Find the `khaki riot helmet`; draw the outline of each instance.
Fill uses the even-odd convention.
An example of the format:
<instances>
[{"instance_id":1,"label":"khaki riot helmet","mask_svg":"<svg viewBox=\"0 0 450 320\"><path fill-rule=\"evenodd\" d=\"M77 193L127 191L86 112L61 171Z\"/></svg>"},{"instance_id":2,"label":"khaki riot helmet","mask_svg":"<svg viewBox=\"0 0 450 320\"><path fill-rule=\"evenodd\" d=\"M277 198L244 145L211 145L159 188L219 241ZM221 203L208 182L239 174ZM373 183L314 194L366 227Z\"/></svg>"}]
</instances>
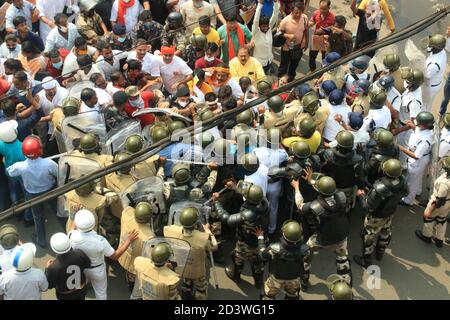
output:
<instances>
[{"instance_id":1,"label":"khaki riot helmet","mask_svg":"<svg viewBox=\"0 0 450 320\"><path fill-rule=\"evenodd\" d=\"M151 204L145 201L142 201L137 204L135 208L135 212L134 217L135 215L135 221L140 224L145 224L150 222L151 220L152 212L152 208Z\"/></svg>"},{"instance_id":2,"label":"khaki riot helmet","mask_svg":"<svg viewBox=\"0 0 450 320\"><path fill-rule=\"evenodd\" d=\"M318 180L314 186L317 191L322 195L326 196L330 196L334 194L336 191L336 184L334 179L328 176L323 176L318 179Z\"/></svg>"},{"instance_id":3,"label":"khaki riot helmet","mask_svg":"<svg viewBox=\"0 0 450 320\"><path fill-rule=\"evenodd\" d=\"M246 201L247 202L251 204L258 204L263 200L264 196L262 188L260 186L252 184L248 189L245 194L244 196Z\"/></svg>"},{"instance_id":4,"label":"khaki riot helmet","mask_svg":"<svg viewBox=\"0 0 450 320\"><path fill-rule=\"evenodd\" d=\"M91 10L93 10L96 5L100 3L100 1L98 0L80 0L78 1L78 5L79 7L81 12L88 12Z\"/></svg>"},{"instance_id":5,"label":"khaki riot helmet","mask_svg":"<svg viewBox=\"0 0 450 320\"><path fill-rule=\"evenodd\" d=\"M386 103L387 99L387 95L385 90L376 86L372 86L369 90L369 97L370 107L374 109L379 109L383 107Z\"/></svg>"},{"instance_id":6,"label":"khaki riot helmet","mask_svg":"<svg viewBox=\"0 0 450 320\"><path fill-rule=\"evenodd\" d=\"M128 159L130 156L130 154L126 152L120 152L122 153L118 153L114 158L114 163L115 163ZM127 166L123 167L117 171L121 174L127 175L130 173L132 166L130 165L131 166Z\"/></svg>"},{"instance_id":7,"label":"khaki riot helmet","mask_svg":"<svg viewBox=\"0 0 450 320\"><path fill-rule=\"evenodd\" d=\"M126 151L127 151L134 154L135 153L139 152L143 147L144 142L142 138L139 135L135 134L128 137L125 142L125 147Z\"/></svg>"},{"instance_id":8,"label":"khaki riot helmet","mask_svg":"<svg viewBox=\"0 0 450 320\"><path fill-rule=\"evenodd\" d=\"M195 47L203 49L205 48L207 43L207 39L206 36L200 33L201 34L195 34L191 36L190 40L192 45Z\"/></svg>"},{"instance_id":9,"label":"khaki riot helmet","mask_svg":"<svg viewBox=\"0 0 450 320\"><path fill-rule=\"evenodd\" d=\"M155 143L166 138L170 136L170 133L168 128L163 126L155 126L151 128L151 137L152 143Z\"/></svg>"},{"instance_id":10,"label":"khaki riot helmet","mask_svg":"<svg viewBox=\"0 0 450 320\"><path fill-rule=\"evenodd\" d=\"M351 300L353 299L353 295L351 287L348 284L342 277L342 276L335 274L333 274L327 278L327 285L330 291L333 300Z\"/></svg>"},{"instance_id":11,"label":"khaki riot helmet","mask_svg":"<svg viewBox=\"0 0 450 320\"><path fill-rule=\"evenodd\" d=\"M191 172L190 167L188 164L182 163L176 163L172 168L172 176L175 181L176 185L183 185L187 183L191 180Z\"/></svg>"},{"instance_id":12,"label":"khaki riot helmet","mask_svg":"<svg viewBox=\"0 0 450 320\"><path fill-rule=\"evenodd\" d=\"M241 157L241 163L244 169L249 173L253 173L257 171L259 167L259 160L257 156L255 154L251 153L247 153Z\"/></svg>"},{"instance_id":13,"label":"khaki riot helmet","mask_svg":"<svg viewBox=\"0 0 450 320\"><path fill-rule=\"evenodd\" d=\"M86 153L92 153L96 152L99 148L99 144L98 137L95 135L90 133L86 133L88 134L85 134L81 137L79 146L80 150Z\"/></svg>"},{"instance_id":14,"label":"khaki riot helmet","mask_svg":"<svg viewBox=\"0 0 450 320\"><path fill-rule=\"evenodd\" d=\"M81 100L74 97L69 97L65 99L62 106L62 109L64 116L68 117L69 116L73 116L78 114L79 108L81 105Z\"/></svg>"},{"instance_id":15,"label":"khaki riot helmet","mask_svg":"<svg viewBox=\"0 0 450 320\"><path fill-rule=\"evenodd\" d=\"M0 244L5 250L9 250L14 248L15 247L19 244L19 234L17 229L15 225L9 224L5 224L0 227Z\"/></svg>"},{"instance_id":16,"label":"khaki riot helmet","mask_svg":"<svg viewBox=\"0 0 450 320\"><path fill-rule=\"evenodd\" d=\"M312 91L304 95L302 99L303 110L312 116L313 116L318 109L320 105L320 100L316 92Z\"/></svg>"},{"instance_id":17,"label":"khaki riot helmet","mask_svg":"<svg viewBox=\"0 0 450 320\"><path fill-rule=\"evenodd\" d=\"M302 227L297 221L291 220L287 220L283 225L281 229L283 237L287 242L293 243L297 243L303 240L303 231Z\"/></svg>"},{"instance_id":18,"label":"khaki riot helmet","mask_svg":"<svg viewBox=\"0 0 450 320\"><path fill-rule=\"evenodd\" d=\"M170 132L171 133L172 133L178 130L185 129L186 127L185 123L181 121L177 120L168 124L168 128Z\"/></svg>"},{"instance_id":19,"label":"khaki riot helmet","mask_svg":"<svg viewBox=\"0 0 450 320\"><path fill-rule=\"evenodd\" d=\"M212 132L205 131L207 132L203 132L201 136L201 142L202 148L205 148L214 142L215 138L214 137L211 133Z\"/></svg>"},{"instance_id":20,"label":"khaki riot helmet","mask_svg":"<svg viewBox=\"0 0 450 320\"><path fill-rule=\"evenodd\" d=\"M85 184L75 189L75 191L78 196L85 197L89 195L94 191L96 186L96 182L94 181L90 181Z\"/></svg>"},{"instance_id":21,"label":"khaki riot helmet","mask_svg":"<svg viewBox=\"0 0 450 320\"><path fill-rule=\"evenodd\" d=\"M208 109L204 111L200 114L200 120L203 121L207 121L215 117L215 115L213 111Z\"/></svg>"},{"instance_id":22,"label":"khaki riot helmet","mask_svg":"<svg viewBox=\"0 0 450 320\"><path fill-rule=\"evenodd\" d=\"M391 178L397 178L401 176L402 170L401 162L399 160L395 159L390 159L382 163L382 170L385 175Z\"/></svg>"},{"instance_id":23,"label":"khaki riot helmet","mask_svg":"<svg viewBox=\"0 0 450 320\"><path fill-rule=\"evenodd\" d=\"M236 116L236 119L237 123L241 123L250 126L252 125L254 119L254 115L252 110L250 109L248 109L240 113Z\"/></svg>"},{"instance_id":24,"label":"khaki riot helmet","mask_svg":"<svg viewBox=\"0 0 450 320\"><path fill-rule=\"evenodd\" d=\"M383 63L386 68L391 72L393 72L399 69L401 64L400 57L398 54L393 53L391 54L387 54L384 56Z\"/></svg>"},{"instance_id":25,"label":"khaki riot helmet","mask_svg":"<svg viewBox=\"0 0 450 320\"><path fill-rule=\"evenodd\" d=\"M266 131L266 139L268 144L271 145L275 146L279 144L280 142L281 133L279 128L271 128Z\"/></svg>"},{"instance_id":26,"label":"khaki riot helmet","mask_svg":"<svg viewBox=\"0 0 450 320\"><path fill-rule=\"evenodd\" d=\"M301 137L308 138L312 137L316 130L316 125L314 119L310 116L309 115L299 122L299 133Z\"/></svg>"},{"instance_id":27,"label":"khaki riot helmet","mask_svg":"<svg viewBox=\"0 0 450 320\"><path fill-rule=\"evenodd\" d=\"M282 98L278 95L276 95L269 98L267 102L268 106L272 112L277 113L281 112L284 108L284 102Z\"/></svg>"},{"instance_id":28,"label":"khaki riot helmet","mask_svg":"<svg viewBox=\"0 0 450 320\"><path fill-rule=\"evenodd\" d=\"M230 149L229 142L225 139L222 138L215 140L213 146L212 155L215 157L221 157L224 159L226 158L229 147Z\"/></svg>"},{"instance_id":29,"label":"khaki riot helmet","mask_svg":"<svg viewBox=\"0 0 450 320\"><path fill-rule=\"evenodd\" d=\"M261 79L263 80L258 81L256 85L256 88L260 96L265 95L267 95L272 89L272 83L270 80L266 79Z\"/></svg>"},{"instance_id":30,"label":"khaki riot helmet","mask_svg":"<svg viewBox=\"0 0 450 320\"><path fill-rule=\"evenodd\" d=\"M157 243L153 248L151 252L151 257L152 261L155 265L160 266L165 265L165 264L169 259L171 255L171 251L168 243Z\"/></svg>"},{"instance_id":31,"label":"khaki riot helmet","mask_svg":"<svg viewBox=\"0 0 450 320\"><path fill-rule=\"evenodd\" d=\"M197 208L193 207L187 207L189 208L185 208L180 212L179 219L181 225L186 228L193 228L196 224L199 218L199 211Z\"/></svg>"},{"instance_id":32,"label":"khaki riot helmet","mask_svg":"<svg viewBox=\"0 0 450 320\"><path fill-rule=\"evenodd\" d=\"M420 87L424 82L424 75L422 71L418 69L412 68L408 68L403 74L402 72L402 77L407 83L408 88L410 91L414 91Z\"/></svg>"},{"instance_id":33,"label":"khaki riot helmet","mask_svg":"<svg viewBox=\"0 0 450 320\"><path fill-rule=\"evenodd\" d=\"M383 149L384 149L391 147L394 143L394 138L393 134L389 131L385 129L379 128L375 133L374 137L376 141L378 146Z\"/></svg>"},{"instance_id":34,"label":"khaki riot helmet","mask_svg":"<svg viewBox=\"0 0 450 320\"><path fill-rule=\"evenodd\" d=\"M345 130L341 130L336 136L336 140L339 148L340 147L346 149L353 149L354 145L354 136L352 133Z\"/></svg>"},{"instance_id":35,"label":"khaki riot helmet","mask_svg":"<svg viewBox=\"0 0 450 320\"><path fill-rule=\"evenodd\" d=\"M437 51L441 51L441 50L445 49L447 40L447 38L441 34L436 34L434 35L429 37L428 46L428 47Z\"/></svg>"},{"instance_id":36,"label":"khaki riot helmet","mask_svg":"<svg viewBox=\"0 0 450 320\"><path fill-rule=\"evenodd\" d=\"M443 120L446 128L450 128L450 113L446 113L443 117Z\"/></svg>"},{"instance_id":37,"label":"khaki riot helmet","mask_svg":"<svg viewBox=\"0 0 450 320\"><path fill-rule=\"evenodd\" d=\"M305 159L311 156L311 152L309 144L303 141L297 141L292 144L290 148L291 153L297 158L301 159Z\"/></svg>"},{"instance_id":38,"label":"khaki riot helmet","mask_svg":"<svg viewBox=\"0 0 450 320\"><path fill-rule=\"evenodd\" d=\"M450 156L445 156L447 157L443 157L441 161L442 161L442 165L444 169L447 173L450 172Z\"/></svg>"},{"instance_id":39,"label":"khaki riot helmet","mask_svg":"<svg viewBox=\"0 0 450 320\"><path fill-rule=\"evenodd\" d=\"M432 129L434 125L434 117L432 113L428 112L421 112L417 115L416 119L417 125L422 125L428 128L428 129Z\"/></svg>"}]
</instances>

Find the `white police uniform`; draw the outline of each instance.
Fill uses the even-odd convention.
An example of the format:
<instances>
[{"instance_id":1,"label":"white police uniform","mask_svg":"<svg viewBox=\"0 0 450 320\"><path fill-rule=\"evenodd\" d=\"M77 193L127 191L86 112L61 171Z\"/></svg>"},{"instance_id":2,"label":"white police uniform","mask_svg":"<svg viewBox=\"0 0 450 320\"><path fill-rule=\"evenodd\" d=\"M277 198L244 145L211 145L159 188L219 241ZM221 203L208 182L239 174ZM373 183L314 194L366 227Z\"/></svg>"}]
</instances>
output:
<instances>
[{"instance_id":1,"label":"white police uniform","mask_svg":"<svg viewBox=\"0 0 450 320\"><path fill-rule=\"evenodd\" d=\"M391 113L389 109L385 106L381 107L383 108L377 109L370 109L367 116L364 119L362 128L368 132L371 132L379 128L389 128L389 126L391 122Z\"/></svg>"},{"instance_id":2,"label":"white police uniform","mask_svg":"<svg viewBox=\"0 0 450 320\"><path fill-rule=\"evenodd\" d=\"M112 256L115 251L104 237L97 234L95 231L83 232L79 230L72 230L69 234L71 245L73 249L80 249L91 259L91 268L87 269L84 271L87 278L92 284L97 300L107 300L107 272L104 258Z\"/></svg>"},{"instance_id":3,"label":"white police uniform","mask_svg":"<svg viewBox=\"0 0 450 320\"><path fill-rule=\"evenodd\" d=\"M389 102L396 111L400 111L402 102L402 96L400 92L394 87L392 87L387 93L387 101L389 101Z\"/></svg>"},{"instance_id":4,"label":"white police uniform","mask_svg":"<svg viewBox=\"0 0 450 320\"><path fill-rule=\"evenodd\" d=\"M402 199L406 203L412 205L416 196L421 194L422 190L422 182L426 169L430 162L431 158L433 135L433 130L422 130L417 126L415 130L411 135L408 146L409 150L413 152L418 159L408 157L407 164L408 175L407 176L407 183L409 190L409 194Z\"/></svg>"},{"instance_id":5,"label":"white police uniform","mask_svg":"<svg viewBox=\"0 0 450 320\"><path fill-rule=\"evenodd\" d=\"M441 132L439 147L439 158L444 158L442 157L450 156L450 130L446 129L448 128L443 128Z\"/></svg>"},{"instance_id":6,"label":"white police uniform","mask_svg":"<svg viewBox=\"0 0 450 320\"><path fill-rule=\"evenodd\" d=\"M431 112L433 103L438 92L440 91L444 84L443 79L447 64L447 54L445 50L441 50L440 52L435 54L431 53L427 59L425 65L425 81L426 91L423 96L423 101L425 110Z\"/></svg>"},{"instance_id":7,"label":"white police uniform","mask_svg":"<svg viewBox=\"0 0 450 320\"><path fill-rule=\"evenodd\" d=\"M412 118L416 118L418 114L422 111L423 106L422 97L422 92L420 87L414 91L410 91L408 88L402 95L402 100L399 115L399 125L404 126L407 120L411 120ZM401 132L401 133L397 135L397 143L403 147L408 148L409 143L409 139L411 135L411 130ZM399 159L402 163L403 167L406 167L407 156L401 151Z\"/></svg>"},{"instance_id":8,"label":"white police uniform","mask_svg":"<svg viewBox=\"0 0 450 320\"><path fill-rule=\"evenodd\" d=\"M268 188L268 167L263 164L260 164L257 171L250 175L246 175L244 178L245 181L250 182L261 187L263 192L264 197L266 197Z\"/></svg>"},{"instance_id":9,"label":"white police uniform","mask_svg":"<svg viewBox=\"0 0 450 320\"><path fill-rule=\"evenodd\" d=\"M48 290L48 282L44 272L39 269L32 267L25 271L18 271L14 268L0 275L0 295L3 295L4 300L41 300L41 293Z\"/></svg>"},{"instance_id":10,"label":"white police uniform","mask_svg":"<svg viewBox=\"0 0 450 320\"><path fill-rule=\"evenodd\" d=\"M281 196L282 190L282 183L281 179L275 180L268 179L267 194L267 198L269 202L269 208L270 212L269 219L269 224L268 233L274 233L276 228L277 216L279 200ZM273 149L266 147L260 147L253 150L253 151L258 158L260 163L270 169L278 167L284 162L288 160L288 156L287 152L283 149Z\"/></svg>"},{"instance_id":11,"label":"white police uniform","mask_svg":"<svg viewBox=\"0 0 450 320\"><path fill-rule=\"evenodd\" d=\"M13 251L17 246L9 250L3 249L3 252L0 252L0 274L2 274L14 268L10 260Z\"/></svg>"}]
</instances>

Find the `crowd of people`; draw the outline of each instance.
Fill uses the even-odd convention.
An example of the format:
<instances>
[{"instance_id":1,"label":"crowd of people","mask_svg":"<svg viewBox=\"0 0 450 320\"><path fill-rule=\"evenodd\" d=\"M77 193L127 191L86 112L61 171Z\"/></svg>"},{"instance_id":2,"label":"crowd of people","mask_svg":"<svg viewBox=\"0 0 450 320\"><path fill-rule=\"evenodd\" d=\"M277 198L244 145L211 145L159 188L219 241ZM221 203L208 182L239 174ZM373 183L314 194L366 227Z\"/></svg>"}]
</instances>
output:
<instances>
[{"instance_id":1,"label":"crowd of people","mask_svg":"<svg viewBox=\"0 0 450 320\"><path fill-rule=\"evenodd\" d=\"M33 242L22 243L17 226L9 224L0 225L0 297L6 300L41 299L42 292L55 288L57 300L83 300L90 285L99 301L107 299L107 262L116 260L125 269L132 299L208 299L209 276L217 283L214 264L226 264L225 274L237 283L247 262L262 299L275 299L281 291L287 299L299 299L308 289L313 252L323 247L336 253L336 274L328 278L332 299L352 299L352 271L347 245L351 214L355 207L366 212L362 233L361 254L353 256L354 266L367 268L373 264L373 254L380 264L392 235L392 219L399 205L424 205L423 228L414 232L419 239L443 248L450 197L450 115L447 111L450 94L450 77L445 81L450 33L431 35L428 40L428 56L424 67L411 66L394 51L378 58L375 50L319 75L316 79L272 96L271 92L295 80L305 52L310 73L315 72L320 51L322 67L335 63L352 52L377 42L384 21L393 33L396 28L386 0L352 0L347 11L358 19L357 30L348 30L346 16L333 14L331 0L209 0L115 0L13 1L2 6L4 28L0 50L0 157L0 211L52 193L53 188L86 178L91 173L115 164L116 171L76 187L62 196L37 203L16 216L32 234ZM55 256L43 271L33 266L36 251L47 248L48 242ZM48 237L46 223L54 213L62 231ZM433 186L427 204L416 202L425 182ZM228 117L234 111L257 99L270 96L266 101ZM432 113L436 95L444 89L444 97L437 116ZM142 149L163 145L156 154L144 156ZM191 136L188 126L209 126ZM224 247L225 240L234 244L231 252ZM265 264L269 265L269 278L264 279ZM274 61L277 51L280 55L278 66Z\"/></svg>"}]
</instances>

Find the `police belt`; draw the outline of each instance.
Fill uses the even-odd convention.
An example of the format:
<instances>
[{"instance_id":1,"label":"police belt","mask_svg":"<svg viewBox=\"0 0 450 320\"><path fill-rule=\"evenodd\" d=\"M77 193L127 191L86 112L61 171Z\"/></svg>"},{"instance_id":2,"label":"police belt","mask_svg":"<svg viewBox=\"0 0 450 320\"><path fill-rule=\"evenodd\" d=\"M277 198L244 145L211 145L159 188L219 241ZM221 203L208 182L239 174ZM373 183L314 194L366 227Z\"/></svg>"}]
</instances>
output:
<instances>
[{"instance_id":1,"label":"police belt","mask_svg":"<svg viewBox=\"0 0 450 320\"><path fill-rule=\"evenodd\" d=\"M269 184L273 183L278 182L281 180L279 177L269 177L268 182Z\"/></svg>"},{"instance_id":2,"label":"police belt","mask_svg":"<svg viewBox=\"0 0 450 320\"><path fill-rule=\"evenodd\" d=\"M86 284L85 283L79 288L67 291L59 291L58 289L57 293L60 294L66 295L69 294L79 291L83 289L84 289L84 288Z\"/></svg>"},{"instance_id":3,"label":"police belt","mask_svg":"<svg viewBox=\"0 0 450 320\"><path fill-rule=\"evenodd\" d=\"M103 265L104 263L103 261L103 263L93 266L92 266L88 269L93 269Z\"/></svg>"},{"instance_id":4,"label":"police belt","mask_svg":"<svg viewBox=\"0 0 450 320\"><path fill-rule=\"evenodd\" d=\"M429 85L432 87L436 87L441 85L442 81L440 82L439 83L434 85Z\"/></svg>"}]
</instances>

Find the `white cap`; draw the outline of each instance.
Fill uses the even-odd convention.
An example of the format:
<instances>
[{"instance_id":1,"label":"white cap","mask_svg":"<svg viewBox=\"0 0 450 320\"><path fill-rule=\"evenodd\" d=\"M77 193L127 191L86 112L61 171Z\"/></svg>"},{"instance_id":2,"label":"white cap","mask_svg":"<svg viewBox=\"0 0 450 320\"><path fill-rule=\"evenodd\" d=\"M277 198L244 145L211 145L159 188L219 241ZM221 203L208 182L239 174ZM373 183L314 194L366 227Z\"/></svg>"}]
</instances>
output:
<instances>
[{"instance_id":1,"label":"white cap","mask_svg":"<svg viewBox=\"0 0 450 320\"><path fill-rule=\"evenodd\" d=\"M6 142L6 143L10 143L17 139L17 130L18 124L16 120L8 120L10 121L5 121L1 123L0 124L0 140Z\"/></svg>"},{"instance_id":2,"label":"white cap","mask_svg":"<svg viewBox=\"0 0 450 320\"><path fill-rule=\"evenodd\" d=\"M59 86L58 82L52 77L45 77L42 82L42 85L43 89L47 90L55 88L55 87Z\"/></svg>"},{"instance_id":3,"label":"white cap","mask_svg":"<svg viewBox=\"0 0 450 320\"><path fill-rule=\"evenodd\" d=\"M23 245L15 248L12 253L10 260L11 263L14 268L18 271L25 271L31 268L33 263L34 257L36 250L36 246L31 243L27 243Z\"/></svg>"},{"instance_id":4,"label":"white cap","mask_svg":"<svg viewBox=\"0 0 450 320\"><path fill-rule=\"evenodd\" d=\"M71 250L71 246L69 237L64 233L60 232L53 235L50 240L50 244L53 251L57 254L62 254L66 253Z\"/></svg>"},{"instance_id":5,"label":"white cap","mask_svg":"<svg viewBox=\"0 0 450 320\"><path fill-rule=\"evenodd\" d=\"M74 222L77 229L83 232L88 232L92 230L95 226L95 217L93 213L88 210L84 209L80 209L75 215L75 217Z\"/></svg>"}]
</instances>

